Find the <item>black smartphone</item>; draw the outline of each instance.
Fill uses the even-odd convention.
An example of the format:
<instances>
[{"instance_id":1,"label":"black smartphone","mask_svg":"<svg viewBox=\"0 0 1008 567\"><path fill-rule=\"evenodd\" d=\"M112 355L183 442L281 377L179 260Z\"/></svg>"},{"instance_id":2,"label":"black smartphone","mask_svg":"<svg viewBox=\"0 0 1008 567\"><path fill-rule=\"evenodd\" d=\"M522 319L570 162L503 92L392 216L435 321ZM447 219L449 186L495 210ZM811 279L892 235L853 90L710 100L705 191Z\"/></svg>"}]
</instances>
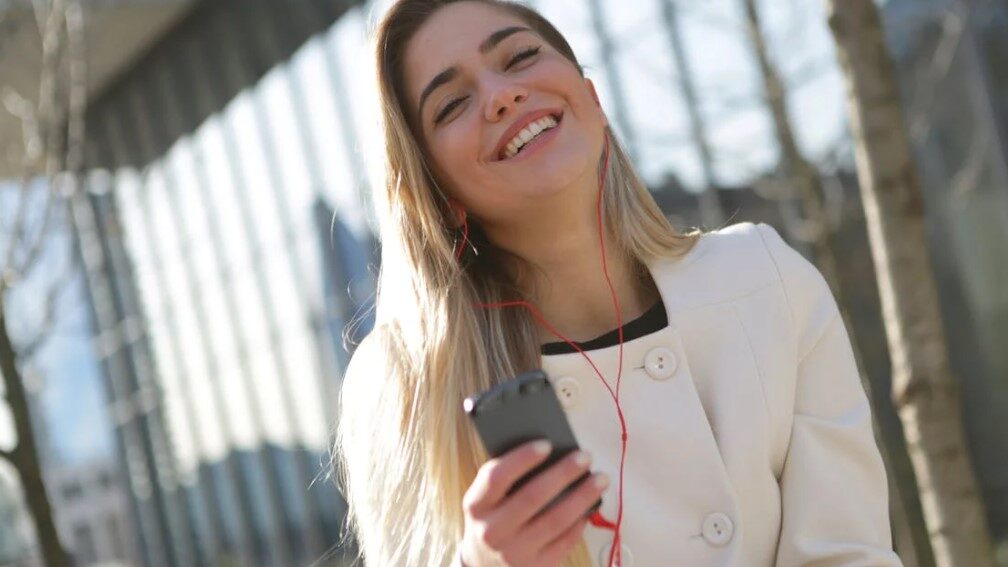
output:
<instances>
[{"instance_id":1,"label":"black smartphone","mask_svg":"<svg viewBox=\"0 0 1008 567\"><path fill-rule=\"evenodd\" d=\"M539 439L546 439L552 444L552 451L547 459L516 482L507 494L512 493L536 475L571 452L578 449L578 444L557 396L545 373L538 369L521 374L464 401L464 409L472 420L488 453L495 458L524 443ZM586 472L549 503L549 507L590 476L590 472ZM601 498L594 506L591 511L597 510L601 503Z\"/></svg>"}]
</instances>

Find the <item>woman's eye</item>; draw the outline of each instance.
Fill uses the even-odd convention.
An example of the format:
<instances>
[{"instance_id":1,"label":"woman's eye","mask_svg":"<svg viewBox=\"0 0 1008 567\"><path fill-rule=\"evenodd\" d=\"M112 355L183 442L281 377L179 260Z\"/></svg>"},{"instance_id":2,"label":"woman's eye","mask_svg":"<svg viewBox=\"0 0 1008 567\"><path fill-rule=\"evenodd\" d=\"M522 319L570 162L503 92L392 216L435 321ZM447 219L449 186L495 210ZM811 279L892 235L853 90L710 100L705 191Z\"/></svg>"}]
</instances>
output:
<instances>
[{"instance_id":1,"label":"woman's eye","mask_svg":"<svg viewBox=\"0 0 1008 567\"><path fill-rule=\"evenodd\" d=\"M524 60L537 55L540 51L542 47L531 47L523 50L514 55L505 65L505 70L509 69L516 64ZM434 123L438 124L443 120L460 104L468 97L460 97L453 100L449 103L438 113L434 119Z\"/></svg>"},{"instance_id":2,"label":"woman's eye","mask_svg":"<svg viewBox=\"0 0 1008 567\"><path fill-rule=\"evenodd\" d=\"M468 97L460 97L453 100L438 113L435 119L435 123L439 123L455 108Z\"/></svg>"},{"instance_id":3,"label":"woman's eye","mask_svg":"<svg viewBox=\"0 0 1008 567\"><path fill-rule=\"evenodd\" d=\"M528 48L514 55L508 62L505 67L506 71L508 69L517 63L523 60L538 54L541 48L539 47L532 48Z\"/></svg>"}]
</instances>

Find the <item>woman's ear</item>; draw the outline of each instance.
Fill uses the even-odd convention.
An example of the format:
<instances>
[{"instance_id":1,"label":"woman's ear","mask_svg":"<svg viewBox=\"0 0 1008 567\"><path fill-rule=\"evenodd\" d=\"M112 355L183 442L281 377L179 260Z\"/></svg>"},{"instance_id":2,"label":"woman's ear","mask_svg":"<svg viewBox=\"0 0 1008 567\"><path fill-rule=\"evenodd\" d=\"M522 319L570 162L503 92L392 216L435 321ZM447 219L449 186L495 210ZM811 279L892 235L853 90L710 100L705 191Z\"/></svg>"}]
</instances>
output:
<instances>
[{"instance_id":1,"label":"woman's ear","mask_svg":"<svg viewBox=\"0 0 1008 567\"><path fill-rule=\"evenodd\" d=\"M585 83L588 88L591 95L596 104L601 111L601 104L594 85L591 79L587 78L584 78ZM608 119L603 110L602 115L605 126L609 126Z\"/></svg>"},{"instance_id":2,"label":"woman's ear","mask_svg":"<svg viewBox=\"0 0 1008 567\"><path fill-rule=\"evenodd\" d=\"M456 229L462 226L465 222L467 217L467 213L464 207L460 202L453 198L447 200L449 228Z\"/></svg>"}]
</instances>

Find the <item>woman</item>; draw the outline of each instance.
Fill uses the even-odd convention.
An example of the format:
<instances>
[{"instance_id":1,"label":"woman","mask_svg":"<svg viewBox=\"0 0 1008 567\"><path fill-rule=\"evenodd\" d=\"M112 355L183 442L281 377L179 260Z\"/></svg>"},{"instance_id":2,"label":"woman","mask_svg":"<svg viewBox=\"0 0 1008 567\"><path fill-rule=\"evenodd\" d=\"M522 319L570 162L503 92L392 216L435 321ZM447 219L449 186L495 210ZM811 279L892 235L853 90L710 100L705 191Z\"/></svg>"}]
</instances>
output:
<instances>
[{"instance_id":1,"label":"woman","mask_svg":"<svg viewBox=\"0 0 1008 567\"><path fill-rule=\"evenodd\" d=\"M517 4L492 0L400 0L391 7L377 30L377 61L389 174L375 330L357 348L344 378L337 446L343 492L368 565L552 566L557 565L899 565L890 545L885 473L873 439L869 409L837 306L820 274L766 225L739 224L711 233L678 234L657 208L611 131L595 91L562 35L536 12ZM525 370L542 367L549 375L583 451L563 459L508 496L510 484L543 460L547 448L531 442L490 461L461 407L463 399ZM543 507L589 468L594 474L552 507ZM589 524L585 514L600 496L603 506Z\"/></svg>"}]
</instances>

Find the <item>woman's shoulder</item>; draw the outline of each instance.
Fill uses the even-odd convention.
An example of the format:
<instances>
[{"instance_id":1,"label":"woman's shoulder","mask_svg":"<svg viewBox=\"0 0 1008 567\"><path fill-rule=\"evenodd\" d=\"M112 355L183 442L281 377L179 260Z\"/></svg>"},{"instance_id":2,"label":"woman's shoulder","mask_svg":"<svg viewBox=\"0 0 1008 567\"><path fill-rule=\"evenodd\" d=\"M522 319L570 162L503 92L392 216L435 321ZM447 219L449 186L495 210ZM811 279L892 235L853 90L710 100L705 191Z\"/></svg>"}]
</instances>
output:
<instances>
[{"instance_id":1,"label":"woman's shoulder","mask_svg":"<svg viewBox=\"0 0 1008 567\"><path fill-rule=\"evenodd\" d=\"M684 307L701 303L717 303L751 295L759 290L773 286L782 287L794 317L801 316L795 312L813 309L822 302L825 294L832 301L828 286L819 270L783 239L775 228L765 223L740 222L704 233L689 252L678 258L658 262L652 267L657 281L664 282L672 297Z\"/></svg>"}]
</instances>

